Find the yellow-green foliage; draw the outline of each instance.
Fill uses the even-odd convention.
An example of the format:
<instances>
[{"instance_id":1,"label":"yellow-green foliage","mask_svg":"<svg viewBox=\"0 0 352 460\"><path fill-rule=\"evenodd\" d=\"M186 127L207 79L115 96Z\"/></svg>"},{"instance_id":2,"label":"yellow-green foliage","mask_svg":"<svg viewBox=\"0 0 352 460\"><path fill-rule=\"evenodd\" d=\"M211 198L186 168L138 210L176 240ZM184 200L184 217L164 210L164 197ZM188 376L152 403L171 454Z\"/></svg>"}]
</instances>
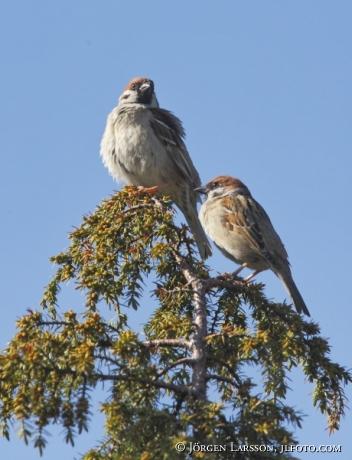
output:
<instances>
[{"instance_id":1,"label":"yellow-green foliage","mask_svg":"<svg viewBox=\"0 0 352 460\"><path fill-rule=\"evenodd\" d=\"M45 445L44 428L54 421L64 426L66 441L73 443L75 435L89 428L90 410L90 393L99 382L105 382L106 398L101 407L106 417L106 440L83 456L86 460L107 459L183 459L175 449L176 442L202 440L208 444L269 444L277 446L296 442L287 425L301 426L302 416L284 403L291 366L301 366L306 379L314 383L313 403L327 416L329 430L338 429L345 405L343 385L351 381L351 375L342 367L330 361L328 341L320 336L318 324L305 321L287 305L267 301L261 284L245 285L227 274L211 279L209 267L197 259L192 237L186 227L175 226L170 201L166 198L158 200L131 187L126 187L107 200L70 235L71 244L67 251L51 259L59 268L46 289L41 304L45 312L31 312L17 322L17 332L7 349L0 354L0 419L3 435L9 438L9 424L15 418L22 423L21 435L26 443L31 436L41 453ZM207 320L207 333L202 342L208 398L199 398L194 385L193 367L195 363L193 352L195 291L180 265L181 259L202 286ZM156 282L153 292L154 309L141 337L128 328L128 308L139 309L145 280L151 272ZM57 305L60 286L70 280L85 295L86 311L80 316L72 311L60 312ZM262 371L264 391L256 390L255 382L245 374L249 363ZM232 454L195 452L192 458L233 458ZM260 453L241 453L241 459L262 458ZM267 453L264 458L288 458L288 454ZM114 320L109 319L109 312L114 312Z\"/></svg>"}]
</instances>

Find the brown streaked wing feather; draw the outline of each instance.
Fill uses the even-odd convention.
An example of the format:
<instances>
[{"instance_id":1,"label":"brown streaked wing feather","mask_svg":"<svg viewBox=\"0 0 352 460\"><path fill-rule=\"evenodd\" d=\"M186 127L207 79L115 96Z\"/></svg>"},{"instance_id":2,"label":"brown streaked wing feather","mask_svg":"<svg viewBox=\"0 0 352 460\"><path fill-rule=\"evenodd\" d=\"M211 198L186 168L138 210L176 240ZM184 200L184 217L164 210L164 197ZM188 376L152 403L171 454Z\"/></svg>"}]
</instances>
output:
<instances>
[{"instance_id":1,"label":"brown streaked wing feather","mask_svg":"<svg viewBox=\"0 0 352 460\"><path fill-rule=\"evenodd\" d=\"M158 108L152 108L148 109L153 113L155 119L159 121L165 128L172 131L173 140L177 143L183 144L182 138L186 137L185 136L185 132L183 128L180 120L169 111L164 109Z\"/></svg>"},{"instance_id":2,"label":"brown streaked wing feather","mask_svg":"<svg viewBox=\"0 0 352 460\"><path fill-rule=\"evenodd\" d=\"M158 108L150 108L151 112L153 113L154 119L150 124L156 136L163 145L181 174L190 184L194 188L200 186L200 179L198 173L195 168L190 157L183 140L185 133L180 120L167 110Z\"/></svg>"},{"instance_id":3,"label":"brown streaked wing feather","mask_svg":"<svg viewBox=\"0 0 352 460\"><path fill-rule=\"evenodd\" d=\"M261 229L261 224L264 220L268 220L268 224L271 225L270 220L265 211L254 199L243 194L236 193L223 198L222 202L228 212L227 216L228 226L232 225L234 231L236 232L246 239L252 249L273 263L274 262Z\"/></svg>"}]
</instances>

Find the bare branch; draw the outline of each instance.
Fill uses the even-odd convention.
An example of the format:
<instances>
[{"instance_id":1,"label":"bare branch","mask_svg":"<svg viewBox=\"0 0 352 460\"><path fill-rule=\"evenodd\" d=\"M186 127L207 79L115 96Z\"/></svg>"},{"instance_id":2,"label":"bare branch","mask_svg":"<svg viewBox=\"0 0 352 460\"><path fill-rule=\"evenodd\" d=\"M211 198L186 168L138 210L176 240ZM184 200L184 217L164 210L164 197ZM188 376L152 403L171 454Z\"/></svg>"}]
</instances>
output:
<instances>
[{"instance_id":1,"label":"bare branch","mask_svg":"<svg viewBox=\"0 0 352 460\"><path fill-rule=\"evenodd\" d=\"M175 256L180 268L186 279L191 285L195 292L193 293L194 313L193 324L195 328L193 336L192 355L194 362L192 377L192 387L197 399L205 401L206 399L206 360L205 362L206 351L205 347L206 345L205 340L207 332L207 321L206 306L204 282L192 272L185 259L180 254L176 253ZM199 433L199 441L203 438L204 433L202 434Z\"/></svg>"},{"instance_id":2,"label":"bare branch","mask_svg":"<svg viewBox=\"0 0 352 460\"><path fill-rule=\"evenodd\" d=\"M213 278L208 279L203 281L205 285L205 289L207 293L211 288L218 287L236 292L241 292L241 288L243 287L243 283L240 281L234 282L236 281L227 281L223 279L222 280L223 275L220 275L220 276Z\"/></svg>"},{"instance_id":3,"label":"bare branch","mask_svg":"<svg viewBox=\"0 0 352 460\"><path fill-rule=\"evenodd\" d=\"M237 282L233 281L227 281L223 279L226 275L221 275L215 278L203 279L198 278L190 269L184 258L177 254L176 255L176 259L182 272L186 278L188 282L188 284L192 283L196 280L201 282L204 286L206 292L212 288L219 287L237 292L241 292L241 287L243 287L243 283L240 279Z\"/></svg>"},{"instance_id":4,"label":"bare branch","mask_svg":"<svg viewBox=\"0 0 352 460\"><path fill-rule=\"evenodd\" d=\"M203 281L195 275L190 269L190 268L185 260L181 255L176 253L175 256L179 266L181 270L188 282L188 284L192 284L196 283L201 282Z\"/></svg>"}]
</instances>

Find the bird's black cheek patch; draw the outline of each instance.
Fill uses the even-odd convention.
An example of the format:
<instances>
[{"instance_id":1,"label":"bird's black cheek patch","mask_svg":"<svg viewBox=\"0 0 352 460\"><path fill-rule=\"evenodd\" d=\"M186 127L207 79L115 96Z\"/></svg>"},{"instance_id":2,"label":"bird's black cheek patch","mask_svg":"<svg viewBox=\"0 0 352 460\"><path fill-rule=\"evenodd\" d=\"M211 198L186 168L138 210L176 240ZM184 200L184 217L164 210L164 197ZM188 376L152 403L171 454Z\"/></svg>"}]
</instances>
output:
<instances>
[{"instance_id":1,"label":"bird's black cheek patch","mask_svg":"<svg viewBox=\"0 0 352 460\"><path fill-rule=\"evenodd\" d=\"M151 102L152 96L152 92L148 91L141 93L138 94L138 102L142 104L150 104Z\"/></svg>"}]
</instances>

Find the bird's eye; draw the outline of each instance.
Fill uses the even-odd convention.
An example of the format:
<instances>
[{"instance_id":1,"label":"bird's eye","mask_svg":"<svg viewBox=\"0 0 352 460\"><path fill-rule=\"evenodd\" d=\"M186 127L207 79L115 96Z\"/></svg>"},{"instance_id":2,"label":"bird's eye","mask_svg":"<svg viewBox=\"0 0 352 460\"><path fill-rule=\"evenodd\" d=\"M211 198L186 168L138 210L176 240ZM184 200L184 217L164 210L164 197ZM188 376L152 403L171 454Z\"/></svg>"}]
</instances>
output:
<instances>
[{"instance_id":1,"label":"bird's eye","mask_svg":"<svg viewBox=\"0 0 352 460\"><path fill-rule=\"evenodd\" d=\"M211 188L214 189L218 187L219 187L220 183L219 185L219 182L215 182L211 184Z\"/></svg>"},{"instance_id":2,"label":"bird's eye","mask_svg":"<svg viewBox=\"0 0 352 460\"><path fill-rule=\"evenodd\" d=\"M131 87L132 90L135 90L136 88L136 84L132 84Z\"/></svg>"}]
</instances>

